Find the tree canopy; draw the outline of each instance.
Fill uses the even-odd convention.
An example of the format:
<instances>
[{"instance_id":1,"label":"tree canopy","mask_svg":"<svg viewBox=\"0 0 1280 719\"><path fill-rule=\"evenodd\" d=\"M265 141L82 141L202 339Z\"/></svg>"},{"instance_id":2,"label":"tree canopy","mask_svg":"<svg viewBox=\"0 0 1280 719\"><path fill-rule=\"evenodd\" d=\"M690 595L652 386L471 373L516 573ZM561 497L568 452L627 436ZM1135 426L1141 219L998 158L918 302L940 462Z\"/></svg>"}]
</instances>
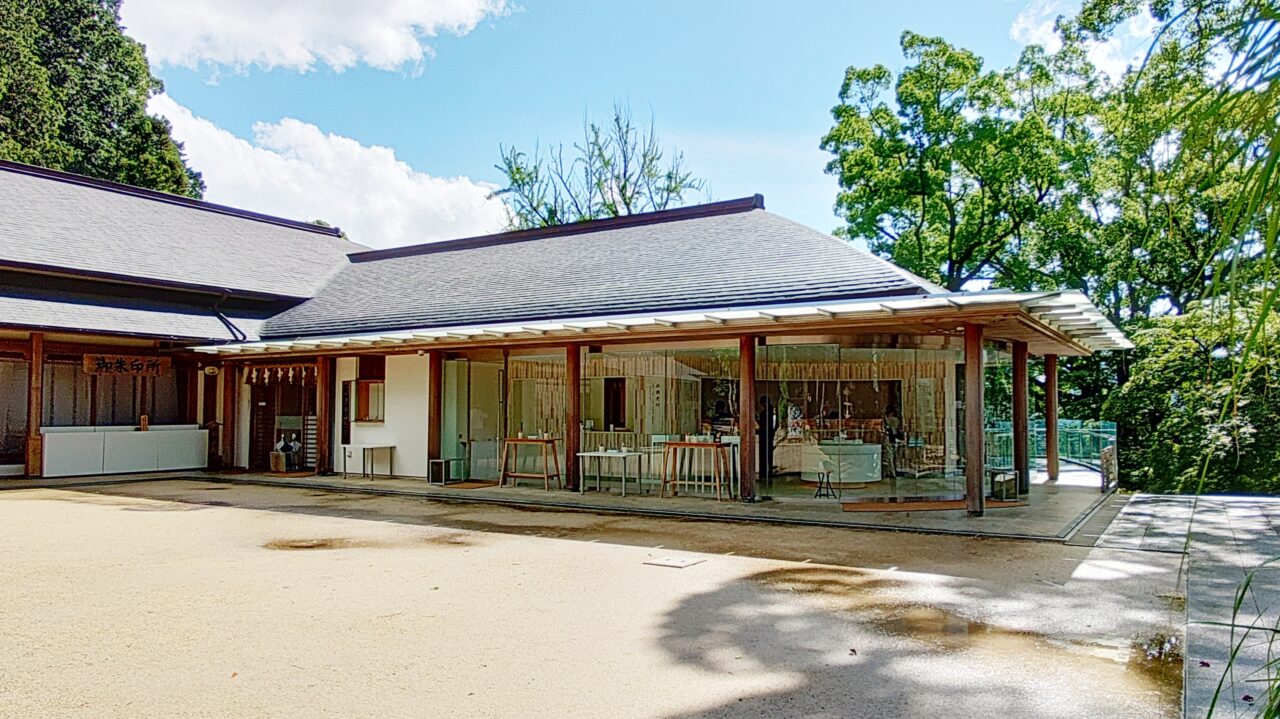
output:
<instances>
[{"instance_id":1,"label":"tree canopy","mask_svg":"<svg viewBox=\"0 0 1280 719\"><path fill-rule=\"evenodd\" d=\"M545 152L536 146L531 154L506 146L500 147L501 163L495 167L505 176L505 186L493 194L504 200L509 212L509 224L515 229L549 226L665 209L683 204L690 196L703 194L707 184L687 170L682 152L663 147L651 119L648 128L637 127L628 108L615 105L610 121L604 125L592 120L584 121L583 138L567 149L562 143Z\"/></svg>"},{"instance_id":2,"label":"tree canopy","mask_svg":"<svg viewBox=\"0 0 1280 719\"><path fill-rule=\"evenodd\" d=\"M200 176L185 163L180 144L172 139L168 121L146 114L147 98L163 90L161 82L150 74L143 47L123 33L119 16L119 0L0 0L0 158L7 159L197 198L205 189Z\"/></svg>"},{"instance_id":3,"label":"tree canopy","mask_svg":"<svg viewBox=\"0 0 1280 719\"><path fill-rule=\"evenodd\" d=\"M1059 18L1060 47L1052 52L1030 45L1010 68L989 71L975 54L940 39L905 33L900 44L907 64L896 75L882 66L847 69L823 148L833 154L826 170L841 182L834 209L846 222L840 234L865 241L873 251L952 290L986 285L1017 289L1080 289L1139 342L1137 352L1064 359L1061 386L1064 417L1120 421L1124 477L1134 485L1169 490L1205 467L1203 458L1234 456L1229 470L1205 475L1213 488L1279 490L1280 460L1260 441L1275 424L1269 401L1277 374L1255 345L1270 347L1277 296L1277 131L1280 125L1280 10L1274 0L1090 0L1076 18ZM1144 61L1119 77L1106 77L1088 61L1088 43L1105 40L1139 11L1152 14L1163 26Z\"/></svg>"}]
</instances>

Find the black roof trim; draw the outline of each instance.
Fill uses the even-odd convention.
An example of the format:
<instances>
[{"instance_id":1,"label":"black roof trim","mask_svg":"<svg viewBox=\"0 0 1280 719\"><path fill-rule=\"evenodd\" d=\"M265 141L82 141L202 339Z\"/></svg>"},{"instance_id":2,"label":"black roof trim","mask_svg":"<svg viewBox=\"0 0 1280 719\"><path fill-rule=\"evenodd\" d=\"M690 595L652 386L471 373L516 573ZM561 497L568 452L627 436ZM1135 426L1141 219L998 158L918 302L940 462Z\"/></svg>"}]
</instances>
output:
<instances>
[{"instance_id":1,"label":"black roof trim","mask_svg":"<svg viewBox=\"0 0 1280 719\"><path fill-rule=\"evenodd\" d=\"M7 171L136 197L265 223L337 237L341 237L341 230L337 227L326 227L302 221L287 219L163 192L146 189L57 170L0 159L0 171Z\"/></svg>"},{"instance_id":2,"label":"black roof trim","mask_svg":"<svg viewBox=\"0 0 1280 719\"><path fill-rule=\"evenodd\" d=\"M763 194L747 197L670 209L602 219L584 221L570 224L521 230L380 250L352 253L347 256L351 262L365 262L509 244L546 238L590 233L621 228L657 224L706 217L741 213L765 207Z\"/></svg>"}]
</instances>

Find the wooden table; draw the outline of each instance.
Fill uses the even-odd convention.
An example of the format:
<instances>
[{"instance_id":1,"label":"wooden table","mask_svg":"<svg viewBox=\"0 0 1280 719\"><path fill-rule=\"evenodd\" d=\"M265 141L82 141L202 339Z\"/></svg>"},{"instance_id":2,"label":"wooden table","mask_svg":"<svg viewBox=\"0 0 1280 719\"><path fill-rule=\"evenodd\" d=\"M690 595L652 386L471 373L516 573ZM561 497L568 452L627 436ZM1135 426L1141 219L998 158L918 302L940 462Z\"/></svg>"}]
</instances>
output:
<instances>
[{"instance_id":1,"label":"wooden table","mask_svg":"<svg viewBox=\"0 0 1280 719\"><path fill-rule=\"evenodd\" d=\"M621 492L622 496L626 497L627 465L627 460L632 457L637 458L636 475L637 488L643 491L640 473L640 458L643 456L641 452L607 450L603 451L591 451L578 453L578 458L596 458L596 491L601 491L601 464L605 458L622 458ZM579 462L579 484L580 494L585 493L586 475L586 461Z\"/></svg>"},{"instance_id":2,"label":"wooden table","mask_svg":"<svg viewBox=\"0 0 1280 719\"><path fill-rule=\"evenodd\" d=\"M729 498L733 498L734 494L730 478L730 470L729 445L722 442L702 442L678 441L676 442L664 442L660 497L665 497L668 483L672 485L673 496L677 493L675 487L679 480L679 462L682 451L712 451L712 480L715 486L717 500L721 502L724 498L723 490L727 489Z\"/></svg>"},{"instance_id":3,"label":"wooden table","mask_svg":"<svg viewBox=\"0 0 1280 719\"><path fill-rule=\"evenodd\" d=\"M551 477L555 478L558 488L562 488L561 472L559 460L555 445L556 439L514 438L506 438L504 442L501 456L499 486L504 486L508 477L512 479L511 485L515 486L516 480L521 478L544 479L544 489L549 491ZM538 446L543 472L518 472L518 448L522 445ZM508 457L510 456L512 469L508 470ZM555 471L551 472L551 463L554 458Z\"/></svg>"}]
</instances>

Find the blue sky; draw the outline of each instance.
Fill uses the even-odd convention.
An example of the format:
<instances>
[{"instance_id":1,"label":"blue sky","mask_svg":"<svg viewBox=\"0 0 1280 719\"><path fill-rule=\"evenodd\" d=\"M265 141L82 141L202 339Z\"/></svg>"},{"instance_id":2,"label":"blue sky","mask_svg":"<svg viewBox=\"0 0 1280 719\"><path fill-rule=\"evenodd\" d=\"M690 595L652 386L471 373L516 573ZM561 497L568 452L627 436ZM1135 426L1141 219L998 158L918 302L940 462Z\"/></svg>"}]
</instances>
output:
<instances>
[{"instance_id":1,"label":"blue sky","mask_svg":"<svg viewBox=\"0 0 1280 719\"><path fill-rule=\"evenodd\" d=\"M267 3L193 0L194 13L174 13L160 0L125 0L124 15L129 31L147 44L154 72L166 82L167 96L152 107L172 120L196 167L206 173L210 199L292 216L319 215L364 235L353 238L374 245L403 244L492 229L500 220L478 190L502 179L494 168L500 142L525 147L577 139L585 110L603 118L616 100L629 104L640 119L652 113L665 143L684 149L691 170L708 180L715 200L763 192L769 209L828 232L839 225L831 210L837 184L822 172L828 155L817 149L846 66L901 63L898 39L905 29L944 37L981 54L992 68L1014 60L1024 41L1043 36L1053 16L1072 7L1053 0L962 2L652 2L647 4L524 0L514 6L495 0L441 0L439 9L408 17L374 3L321 2L315 18L279 13L256 16ZM419 192L451 195L388 222L372 221L377 212L396 214L395 201L414 203ZM339 190L307 188L335 171L350 176ZM378 202L380 176L397 176ZM439 227L422 226L443 213Z\"/></svg>"}]
</instances>

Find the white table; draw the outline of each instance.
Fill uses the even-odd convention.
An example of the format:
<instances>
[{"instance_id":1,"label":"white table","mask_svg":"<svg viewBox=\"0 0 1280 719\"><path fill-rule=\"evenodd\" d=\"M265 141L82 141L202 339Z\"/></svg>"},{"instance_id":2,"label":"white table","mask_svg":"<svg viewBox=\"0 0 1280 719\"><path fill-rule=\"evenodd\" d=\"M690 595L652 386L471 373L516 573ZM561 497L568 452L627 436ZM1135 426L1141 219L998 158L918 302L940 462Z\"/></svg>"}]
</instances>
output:
<instances>
[{"instance_id":1,"label":"white table","mask_svg":"<svg viewBox=\"0 0 1280 719\"><path fill-rule=\"evenodd\" d=\"M601 491L601 466L604 459L613 458L622 458L622 464L622 496L626 497L627 465L627 460L632 457L636 458L636 477L637 489L643 491L640 473L640 459L644 454L637 451L626 451L607 450L599 451L580 452L576 455L580 458L579 467L579 486L580 494L585 493L586 475L586 458L596 458L596 491Z\"/></svg>"},{"instance_id":2,"label":"white table","mask_svg":"<svg viewBox=\"0 0 1280 719\"><path fill-rule=\"evenodd\" d=\"M343 476L346 477L348 473L347 469L348 461L352 456L354 450L361 450L361 461L362 477L374 478L373 462L376 451L381 450L386 452L388 464L388 476L394 476L394 455L395 445L361 445L352 444L343 446Z\"/></svg>"}]
</instances>

